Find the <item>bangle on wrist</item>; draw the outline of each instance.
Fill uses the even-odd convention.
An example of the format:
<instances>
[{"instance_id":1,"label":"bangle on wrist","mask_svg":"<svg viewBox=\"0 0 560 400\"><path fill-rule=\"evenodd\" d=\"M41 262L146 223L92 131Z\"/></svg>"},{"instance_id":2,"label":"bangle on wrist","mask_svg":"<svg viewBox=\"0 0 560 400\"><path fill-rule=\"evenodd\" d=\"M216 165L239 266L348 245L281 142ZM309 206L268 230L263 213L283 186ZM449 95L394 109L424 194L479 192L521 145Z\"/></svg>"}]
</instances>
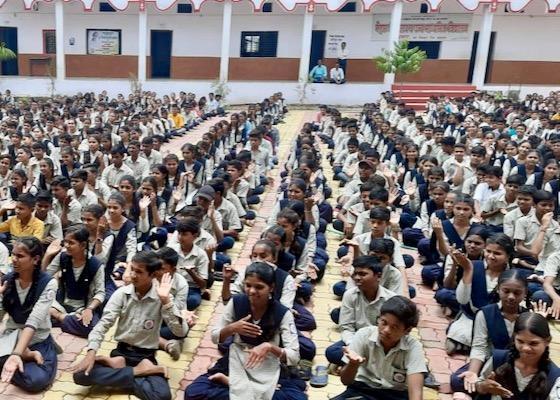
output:
<instances>
[{"instance_id":1,"label":"bangle on wrist","mask_svg":"<svg viewBox=\"0 0 560 400\"><path fill-rule=\"evenodd\" d=\"M12 351L10 355L18 356L21 357L22 355L22 353L16 351Z\"/></svg>"}]
</instances>

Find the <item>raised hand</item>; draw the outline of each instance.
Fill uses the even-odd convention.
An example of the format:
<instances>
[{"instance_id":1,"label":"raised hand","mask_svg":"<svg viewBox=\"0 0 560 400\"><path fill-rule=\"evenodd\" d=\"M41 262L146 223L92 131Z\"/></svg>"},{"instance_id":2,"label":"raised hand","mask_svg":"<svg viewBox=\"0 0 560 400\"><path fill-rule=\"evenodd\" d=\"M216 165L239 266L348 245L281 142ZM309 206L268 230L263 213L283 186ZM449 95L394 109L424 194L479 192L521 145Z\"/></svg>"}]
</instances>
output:
<instances>
[{"instance_id":1,"label":"raised hand","mask_svg":"<svg viewBox=\"0 0 560 400\"><path fill-rule=\"evenodd\" d=\"M141 200L140 198L139 205L141 210L144 211L147 209L151 202L151 200L149 196L143 196Z\"/></svg>"},{"instance_id":2,"label":"raised hand","mask_svg":"<svg viewBox=\"0 0 560 400\"><path fill-rule=\"evenodd\" d=\"M105 216L102 216L99 220L97 228L97 237L102 237L107 230L108 228L108 222Z\"/></svg>"},{"instance_id":3,"label":"raised hand","mask_svg":"<svg viewBox=\"0 0 560 400\"><path fill-rule=\"evenodd\" d=\"M154 280L154 284L156 285L156 290L159 297L162 302L165 302L169 300L169 295L171 291L173 282L173 276L169 273L164 273L160 281Z\"/></svg>"},{"instance_id":4,"label":"raised hand","mask_svg":"<svg viewBox=\"0 0 560 400\"><path fill-rule=\"evenodd\" d=\"M405 189L406 194L411 198L413 198L414 197L416 193L417 187L415 183L411 181L406 184Z\"/></svg>"},{"instance_id":5,"label":"raised hand","mask_svg":"<svg viewBox=\"0 0 560 400\"><path fill-rule=\"evenodd\" d=\"M59 239L55 239L57 240L53 240L46 250L46 255L51 256L53 256L59 253L62 249L62 241Z\"/></svg>"},{"instance_id":6,"label":"raised hand","mask_svg":"<svg viewBox=\"0 0 560 400\"><path fill-rule=\"evenodd\" d=\"M538 302L532 302L533 309L531 311L539 314L546 318L548 317L548 315L552 313L552 307L548 306L543 300L539 300Z\"/></svg>"}]
</instances>

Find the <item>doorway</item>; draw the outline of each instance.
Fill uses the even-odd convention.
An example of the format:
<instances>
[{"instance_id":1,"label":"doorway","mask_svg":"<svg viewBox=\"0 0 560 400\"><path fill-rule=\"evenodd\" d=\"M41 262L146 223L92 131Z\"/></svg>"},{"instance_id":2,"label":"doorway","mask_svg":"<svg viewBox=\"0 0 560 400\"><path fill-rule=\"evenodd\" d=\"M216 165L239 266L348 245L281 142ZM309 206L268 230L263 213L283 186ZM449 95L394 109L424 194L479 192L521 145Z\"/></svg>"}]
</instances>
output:
<instances>
[{"instance_id":1,"label":"doorway","mask_svg":"<svg viewBox=\"0 0 560 400\"><path fill-rule=\"evenodd\" d=\"M313 30L312 35L310 57L309 71L317 64L318 59L323 59L326 40L327 31L317 31Z\"/></svg>"},{"instance_id":2,"label":"doorway","mask_svg":"<svg viewBox=\"0 0 560 400\"><path fill-rule=\"evenodd\" d=\"M17 27L0 27L0 43L5 43L5 46L13 51L18 55L18 46ZM9 60L4 61L0 63L1 75L10 75L15 76L19 75L18 60L17 56L16 58Z\"/></svg>"},{"instance_id":3,"label":"doorway","mask_svg":"<svg viewBox=\"0 0 560 400\"><path fill-rule=\"evenodd\" d=\"M170 78L171 66L172 40L172 31L164 30L151 30L151 78Z\"/></svg>"},{"instance_id":4,"label":"doorway","mask_svg":"<svg viewBox=\"0 0 560 400\"><path fill-rule=\"evenodd\" d=\"M473 40L473 45L471 53L467 82L472 83L473 79L474 69L476 61L477 48L478 44L479 36L480 32L475 30ZM490 44L489 48L487 65L485 74L484 83L488 83L490 77L490 73L493 59L495 44L496 36L496 32L491 32Z\"/></svg>"}]
</instances>

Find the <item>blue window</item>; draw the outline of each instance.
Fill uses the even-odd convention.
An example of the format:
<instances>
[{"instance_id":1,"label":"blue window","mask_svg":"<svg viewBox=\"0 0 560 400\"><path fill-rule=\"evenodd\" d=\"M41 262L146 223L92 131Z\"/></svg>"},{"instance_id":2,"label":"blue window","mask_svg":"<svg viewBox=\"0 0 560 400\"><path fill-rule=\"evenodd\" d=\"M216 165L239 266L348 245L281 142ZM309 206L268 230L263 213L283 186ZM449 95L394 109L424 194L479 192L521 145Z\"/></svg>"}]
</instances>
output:
<instances>
[{"instance_id":1,"label":"blue window","mask_svg":"<svg viewBox=\"0 0 560 400\"><path fill-rule=\"evenodd\" d=\"M240 57L276 57L277 55L278 31L266 32L261 31L255 32L249 32L245 31L241 33L241 42Z\"/></svg>"},{"instance_id":2,"label":"blue window","mask_svg":"<svg viewBox=\"0 0 560 400\"><path fill-rule=\"evenodd\" d=\"M420 13L424 14L428 13L428 5L426 4L421 4L420 11Z\"/></svg>"},{"instance_id":3,"label":"blue window","mask_svg":"<svg viewBox=\"0 0 560 400\"><path fill-rule=\"evenodd\" d=\"M177 12L180 13L192 13L192 5L190 4L178 4L177 8Z\"/></svg>"},{"instance_id":4,"label":"blue window","mask_svg":"<svg viewBox=\"0 0 560 400\"><path fill-rule=\"evenodd\" d=\"M339 10L337 11L340 12L356 12L356 2L348 2Z\"/></svg>"},{"instance_id":5,"label":"blue window","mask_svg":"<svg viewBox=\"0 0 560 400\"><path fill-rule=\"evenodd\" d=\"M110 4L106 2L103 2L99 3L99 11L102 12L116 12L116 9Z\"/></svg>"},{"instance_id":6,"label":"blue window","mask_svg":"<svg viewBox=\"0 0 560 400\"><path fill-rule=\"evenodd\" d=\"M272 3L264 3L262 7L262 12L265 13L271 13L273 9L273 7Z\"/></svg>"}]
</instances>

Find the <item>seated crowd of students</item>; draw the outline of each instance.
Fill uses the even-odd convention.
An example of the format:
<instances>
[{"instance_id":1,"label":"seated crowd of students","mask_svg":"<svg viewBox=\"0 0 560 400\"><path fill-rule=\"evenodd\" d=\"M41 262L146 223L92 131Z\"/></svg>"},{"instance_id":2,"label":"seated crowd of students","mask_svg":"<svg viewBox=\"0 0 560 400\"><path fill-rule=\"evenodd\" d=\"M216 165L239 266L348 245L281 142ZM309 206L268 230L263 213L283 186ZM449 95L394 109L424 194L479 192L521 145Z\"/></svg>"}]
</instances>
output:
<instances>
[{"instance_id":1,"label":"seated crowd of students","mask_svg":"<svg viewBox=\"0 0 560 400\"><path fill-rule=\"evenodd\" d=\"M376 104L367 104L359 117L342 117L337 109L321 106L315 121L304 123L292 144L287 162L281 168L277 201L251 253L251 265L238 271L226 253L257 216L252 208L271 181L281 134L276 125L288 110L280 92L223 120L224 110L215 96L207 103L185 93L160 99L149 92L109 101L104 93L15 104L9 95L3 97L0 130L4 151L0 159L0 227L1 315L8 315L0 346L1 379L30 392L42 392L55 380L59 348L51 335L51 326L88 340L86 356L71 367L76 385L117 387L142 399L171 399L166 367L158 365L155 352L162 349L178 362L202 299L210 300L209 289L217 279L223 282L220 295L225 306L219 322L212 327L212 339L224 357L185 388L185 399L306 399L307 379L315 388L327 385L329 373L339 374L347 389L335 399L423 399L423 386L437 386L429 371L421 341L409 335L420 319L406 271L415 260L401 251L401 244L419 248L423 279L452 320L447 333L446 352L470 354L469 363L450 376L455 398L559 399L556 381L560 371L550 359L551 336L547 318L560 318L560 227L558 223L560 138L556 106L560 93L519 103L506 100L489 108L489 96L475 93L467 99L444 101L443 112L422 117L386 95ZM340 330L341 340L330 345L325 354L331 365L312 368L317 349L309 333L318 328L314 316L305 306L329 263L325 233L329 224L344 237L337 252L342 279L332 289L342 302L330 315ZM182 158L160 151L163 142L185 134L204 118L212 123L200 142L182 145ZM116 348L107 356L97 354L108 330L115 325ZM341 194L333 199L332 180L340 181ZM335 176L327 178L323 168L330 161Z\"/></svg>"}]
</instances>

